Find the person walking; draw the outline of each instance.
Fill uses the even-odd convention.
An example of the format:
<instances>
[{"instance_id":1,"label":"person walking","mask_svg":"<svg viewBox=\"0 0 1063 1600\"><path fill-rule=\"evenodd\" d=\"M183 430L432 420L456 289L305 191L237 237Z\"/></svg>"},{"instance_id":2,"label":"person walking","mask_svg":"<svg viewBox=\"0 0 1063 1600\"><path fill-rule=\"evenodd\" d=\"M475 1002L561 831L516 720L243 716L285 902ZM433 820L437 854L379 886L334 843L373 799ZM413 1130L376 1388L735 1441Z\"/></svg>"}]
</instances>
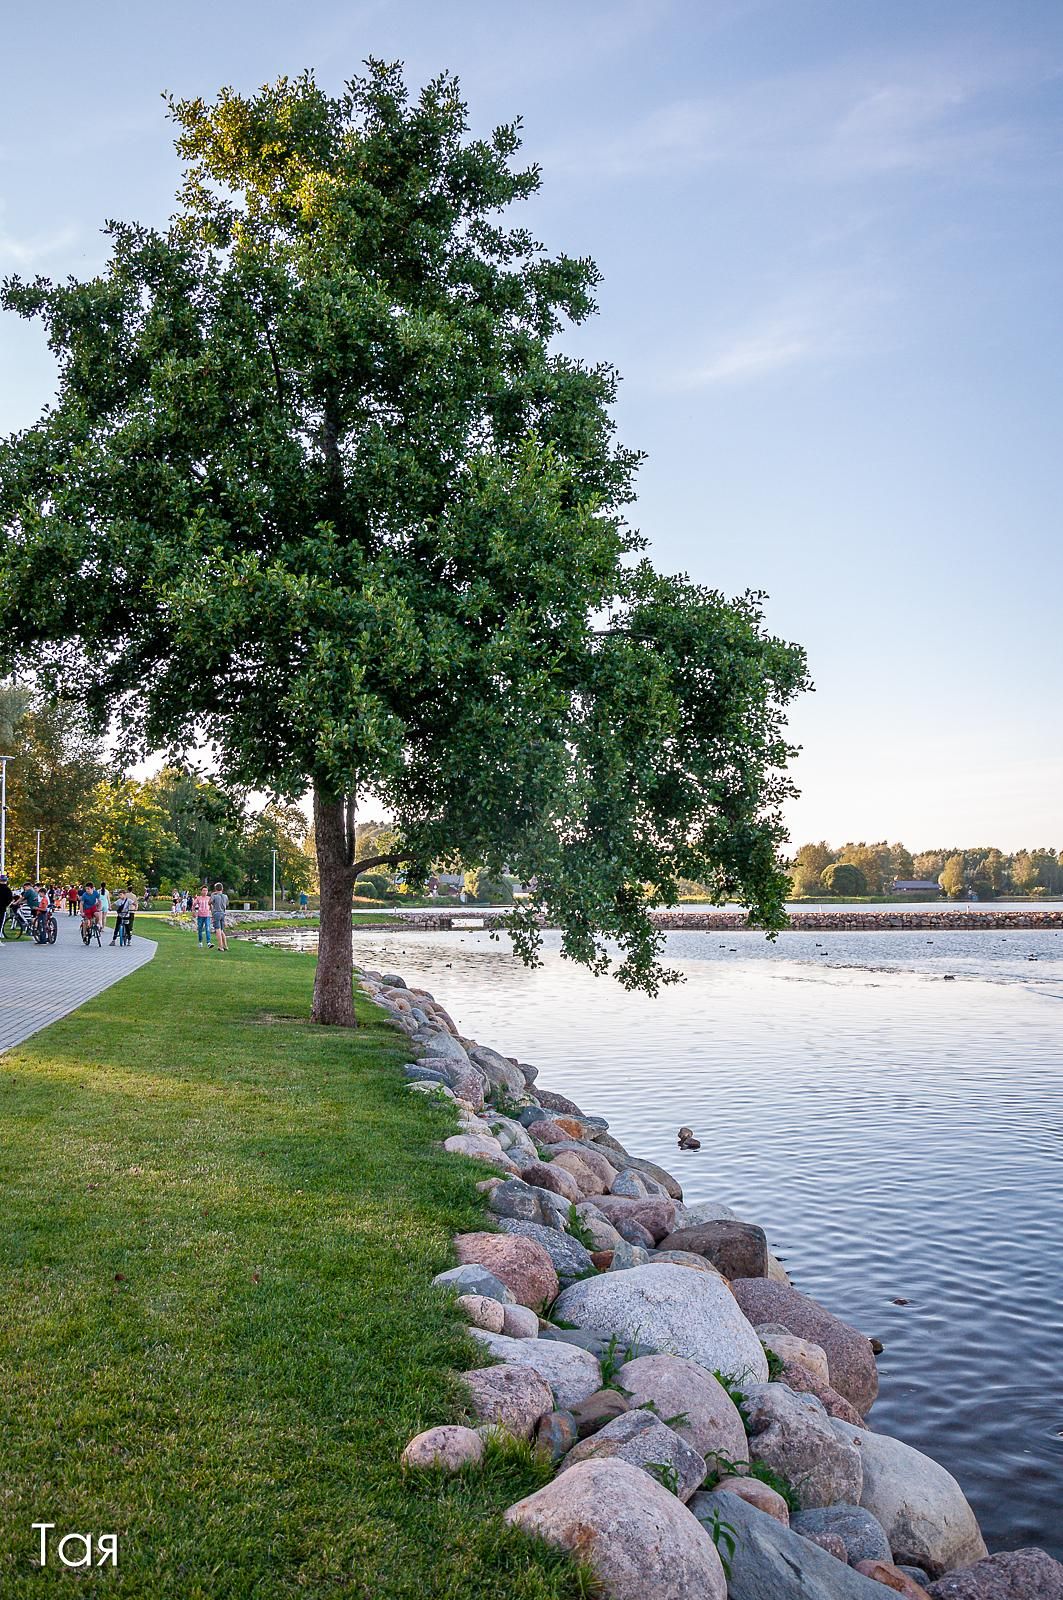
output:
<instances>
[{"instance_id":1,"label":"person walking","mask_svg":"<svg viewBox=\"0 0 1063 1600\"><path fill-rule=\"evenodd\" d=\"M225 930L226 913L229 905L229 899L225 893L221 882L217 882L210 897L211 923L217 947L223 952L227 950L227 940Z\"/></svg>"},{"instance_id":2,"label":"person walking","mask_svg":"<svg viewBox=\"0 0 1063 1600\"><path fill-rule=\"evenodd\" d=\"M111 909L111 899L106 884L101 883L100 890L100 914L101 934L106 931L107 923L107 916Z\"/></svg>"},{"instance_id":3,"label":"person walking","mask_svg":"<svg viewBox=\"0 0 1063 1600\"><path fill-rule=\"evenodd\" d=\"M5 942L4 927L13 897L13 893L6 872L0 875L0 942Z\"/></svg>"},{"instance_id":4,"label":"person walking","mask_svg":"<svg viewBox=\"0 0 1063 1600\"><path fill-rule=\"evenodd\" d=\"M192 902L192 909L196 917L197 937L197 943L201 946L211 947L211 902L205 883Z\"/></svg>"},{"instance_id":5,"label":"person walking","mask_svg":"<svg viewBox=\"0 0 1063 1600\"><path fill-rule=\"evenodd\" d=\"M75 916L78 908L79 900L78 886L72 885L67 888L66 895L68 918Z\"/></svg>"}]
</instances>

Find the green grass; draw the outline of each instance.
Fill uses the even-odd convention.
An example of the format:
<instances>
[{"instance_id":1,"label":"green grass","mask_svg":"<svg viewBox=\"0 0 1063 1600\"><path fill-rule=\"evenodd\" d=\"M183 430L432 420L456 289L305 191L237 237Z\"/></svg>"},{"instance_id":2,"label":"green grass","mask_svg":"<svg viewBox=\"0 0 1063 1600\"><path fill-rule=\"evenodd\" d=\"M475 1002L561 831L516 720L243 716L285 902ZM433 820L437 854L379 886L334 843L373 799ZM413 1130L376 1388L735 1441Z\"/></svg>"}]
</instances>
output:
<instances>
[{"instance_id":1,"label":"green grass","mask_svg":"<svg viewBox=\"0 0 1063 1600\"><path fill-rule=\"evenodd\" d=\"M402 1474L397 1458L410 1434L463 1415L458 1370L482 1363L456 1311L429 1283L451 1261L450 1234L482 1225L481 1167L442 1154L432 1143L449 1129L448 1112L407 1091L398 1068L409 1052L400 1037L367 1005L363 1030L313 1030L305 1021L314 966L304 955L234 943L227 955L200 953L192 936L158 921L156 960L0 1061L2 1227L0 1234L0 1591L5 1600L76 1590L152 1600L282 1600L289 1596L552 1600L585 1594L587 1580L559 1554L504 1527L496 1513L550 1475L528 1449L492 1450L484 1471L454 1480ZM86 1574L36 1566L38 1520L65 1530L119 1534L119 1567Z\"/></svg>"}]
</instances>

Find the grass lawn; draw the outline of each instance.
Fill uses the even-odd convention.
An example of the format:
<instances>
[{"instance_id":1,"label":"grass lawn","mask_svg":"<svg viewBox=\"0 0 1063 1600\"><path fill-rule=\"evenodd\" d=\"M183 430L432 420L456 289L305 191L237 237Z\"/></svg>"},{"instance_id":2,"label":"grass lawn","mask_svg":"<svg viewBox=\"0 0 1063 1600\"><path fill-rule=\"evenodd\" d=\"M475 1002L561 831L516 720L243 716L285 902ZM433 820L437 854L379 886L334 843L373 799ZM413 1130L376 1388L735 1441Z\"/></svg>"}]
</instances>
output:
<instances>
[{"instance_id":1,"label":"grass lawn","mask_svg":"<svg viewBox=\"0 0 1063 1600\"><path fill-rule=\"evenodd\" d=\"M279 1600L288 1596L548 1600L584 1594L583 1579L561 1556L505 1528L493 1514L548 1476L525 1449L497 1450L473 1479L403 1478L397 1457L410 1434L461 1414L456 1370L482 1363L458 1315L429 1284L433 1273L451 1264L450 1233L481 1225L480 1169L432 1148L449 1123L403 1087L404 1041L366 1004L363 1030L313 1030L306 1022L314 965L306 955L233 942L228 955L198 951L192 934L152 921L156 960L0 1060L0 1178L4 1207L0 1259L0 1596L15 1600L57 1590L174 1600ZM118 1533L119 1567L67 1572L54 1554L41 1572L34 1521L55 1522L57 1532Z\"/></svg>"}]
</instances>

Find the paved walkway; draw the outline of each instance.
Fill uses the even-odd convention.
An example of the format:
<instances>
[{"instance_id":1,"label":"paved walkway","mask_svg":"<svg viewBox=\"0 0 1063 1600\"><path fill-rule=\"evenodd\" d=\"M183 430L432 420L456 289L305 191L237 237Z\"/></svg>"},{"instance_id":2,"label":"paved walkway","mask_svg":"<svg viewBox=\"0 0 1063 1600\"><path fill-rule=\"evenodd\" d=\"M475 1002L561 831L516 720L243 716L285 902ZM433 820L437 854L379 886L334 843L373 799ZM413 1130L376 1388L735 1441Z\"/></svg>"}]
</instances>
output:
<instances>
[{"instance_id":1,"label":"paved walkway","mask_svg":"<svg viewBox=\"0 0 1063 1600\"><path fill-rule=\"evenodd\" d=\"M0 943L0 1054L74 1010L155 956L156 943L136 933L131 946L110 948L111 927L106 931L102 948L84 947L80 935L80 918L70 918L64 913L58 920L58 939L54 946L44 948L28 938Z\"/></svg>"}]
</instances>

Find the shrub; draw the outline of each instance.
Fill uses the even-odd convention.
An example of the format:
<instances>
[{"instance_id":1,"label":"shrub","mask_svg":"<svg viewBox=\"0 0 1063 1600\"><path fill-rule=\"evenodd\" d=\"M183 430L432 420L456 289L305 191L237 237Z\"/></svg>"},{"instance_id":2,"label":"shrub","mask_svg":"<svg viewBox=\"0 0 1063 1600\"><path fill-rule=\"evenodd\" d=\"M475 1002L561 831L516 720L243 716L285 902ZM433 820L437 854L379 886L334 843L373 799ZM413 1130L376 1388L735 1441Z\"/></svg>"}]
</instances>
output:
<instances>
[{"instance_id":1,"label":"shrub","mask_svg":"<svg viewBox=\"0 0 1063 1600\"><path fill-rule=\"evenodd\" d=\"M835 863L825 869L822 875L824 885L829 893L844 897L861 896L867 894L867 881L861 869L848 863Z\"/></svg>"}]
</instances>

